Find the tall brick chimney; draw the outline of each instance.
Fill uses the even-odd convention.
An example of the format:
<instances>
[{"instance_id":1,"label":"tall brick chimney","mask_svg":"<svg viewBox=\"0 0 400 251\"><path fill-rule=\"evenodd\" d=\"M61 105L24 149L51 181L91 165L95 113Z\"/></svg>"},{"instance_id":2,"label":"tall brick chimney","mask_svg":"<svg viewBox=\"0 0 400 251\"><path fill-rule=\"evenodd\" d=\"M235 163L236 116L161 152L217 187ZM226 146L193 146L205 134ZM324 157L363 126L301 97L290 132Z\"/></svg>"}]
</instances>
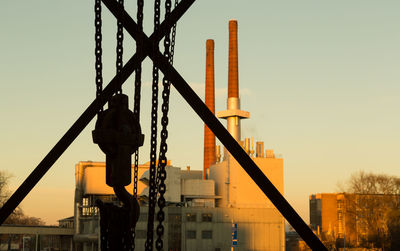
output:
<instances>
[{"instance_id":1,"label":"tall brick chimney","mask_svg":"<svg viewBox=\"0 0 400 251\"><path fill-rule=\"evenodd\" d=\"M214 71L214 40L210 39L206 41L206 70L205 93L205 103L210 110L215 114L215 102ZM213 133L205 124L204 127L204 148L203 177L205 180L207 171L210 166L215 163L216 147L215 135Z\"/></svg>"},{"instance_id":2,"label":"tall brick chimney","mask_svg":"<svg viewBox=\"0 0 400 251\"><path fill-rule=\"evenodd\" d=\"M249 112L240 110L239 88L238 83L238 46L237 31L238 27L237 20L229 20L229 54L228 77L228 91L227 110L223 111L217 112L217 117L227 119L227 129L233 137L239 142L241 139L241 135L240 120L245 119L251 117Z\"/></svg>"},{"instance_id":3,"label":"tall brick chimney","mask_svg":"<svg viewBox=\"0 0 400 251\"><path fill-rule=\"evenodd\" d=\"M229 55L228 78L228 98L239 98L238 75L238 51L237 28L237 20L230 20L229 23Z\"/></svg>"}]
</instances>

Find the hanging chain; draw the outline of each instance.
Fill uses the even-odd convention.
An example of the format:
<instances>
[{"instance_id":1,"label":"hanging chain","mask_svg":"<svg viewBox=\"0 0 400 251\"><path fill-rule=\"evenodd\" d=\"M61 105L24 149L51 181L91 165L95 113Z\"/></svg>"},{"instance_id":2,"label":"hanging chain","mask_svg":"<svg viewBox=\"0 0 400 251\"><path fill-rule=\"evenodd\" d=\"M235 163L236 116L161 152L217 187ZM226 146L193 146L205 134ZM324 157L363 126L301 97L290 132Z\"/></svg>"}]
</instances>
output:
<instances>
[{"instance_id":1,"label":"hanging chain","mask_svg":"<svg viewBox=\"0 0 400 251\"><path fill-rule=\"evenodd\" d=\"M161 109L163 114L161 119L161 123L162 127L161 134L160 150L158 166L157 173L157 184L159 195L158 204L159 210L157 214L158 223L156 231L157 235L156 245L156 249L159 251L163 250L163 242L162 238L164 233L164 229L163 222L165 218L165 214L163 210L165 206L166 202L164 196L166 189L165 181L166 177L166 167L167 161L166 154L168 146L166 141L168 137L168 133L167 129L168 123L169 98L170 94L170 82L164 75L163 80L163 90L162 95L163 103ZM170 48L171 44L170 35L171 30L169 30L164 39L164 57L170 61ZM169 17L171 10L171 0L166 0L165 5L165 20Z\"/></svg>"},{"instance_id":2,"label":"hanging chain","mask_svg":"<svg viewBox=\"0 0 400 251\"><path fill-rule=\"evenodd\" d=\"M147 239L145 245L145 250L149 251L153 250L153 240L154 218L155 204L157 195L155 190L156 186L155 182L156 176L156 170L157 132L157 121L158 99L158 68L153 63L153 72L152 95L152 100L151 123L151 139L150 146L151 144L150 155L150 163L149 200L148 218L147 227ZM160 22L160 0L155 0L154 9L154 31L158 30Z\"/></svg>"},{"instance_id":3,"label":"hanging chain","mask_svg":"<svg viewBox=\"0 0 400 251\"><path fill-rule=\"evenodd\" d=\"M169 61L171 65L173 64L174 50L175 46L175 42L176 30L177 22L175 22L174 26L173 24L171 39L171 45ZM175 0L175 3L174 8L176 8L179 2L179 0Z\"/></svg>"},{"instance_id":4,"label":"hanging chain","mask_svg":"<svg viewBox=\"0 0 400 251\"><path fill-rule=\"evenodd\" d=\"M141 75L142 69L141 64L140 64L135 73L135 83L134 104L134 108L133 112L136 117L138 122L140 121L140 110L141 88ZM139 149L138 148L135 152L134 167L134 186L133 195L137 197L138 172L139 153ZM139 28L140 31L143 31L143 11L144 1L142 0L138 0L137 3L137 21ZM141 45L137 42L136 46L136 50L137 52L141 50Z\"/></svg>"},{"instance_id":5,"label":"hanging chain","mask_svg":"<svg viewBox=\"0 0 400 251\"><path fill-rule=\"evenodd\" d=\"M141 88L141 76L142 68L140 64L136 70L135 75L135 82L134 103L134 107L133 112L136 118L138 123L140 122L140 110ZM138 184L138 176L139 154L139 149L136 149L134 157L134 182L133 195L138 198L137 190ZM137 21L140 31L143 31L143 12L144 0L137 0ZM132 229L133 236L132 241L133 251L135 248L135 241L136 233L135 229ZM136 53L142 49L138 42L136 44Z\"/></svg>"},{"instance_id":6,"label":"hanging chain","mask_svg":"<svg viewBox=\"0 0 400 251\"><path fill-rule=\"evenodd\" d=\"M123 27L121 22L119 20L117 23L117 32L116 36L117 40L116 53L116 70L117 74L122 70L123 64ZM123 8L124 2L123 0L118 0L118 2ZM117 93L122 93L122 84L117 91Z\"/></svg>"},{"instance_id":7,"label":"hanging chain","mask_svg":"<svg viewBox=\"0 0 400 251\"><path fill-rule=\"evenodd\" d=\"M102 92L103 85L102 70L102 33L101 26L102 28L101 11L101 0L95 0L94 11L95 9L95 67L96 75L95 79L96 87L96 97L99 97ZM103 111L103 107L101 107L100 112Z\"/></svg>"}]
</instances>

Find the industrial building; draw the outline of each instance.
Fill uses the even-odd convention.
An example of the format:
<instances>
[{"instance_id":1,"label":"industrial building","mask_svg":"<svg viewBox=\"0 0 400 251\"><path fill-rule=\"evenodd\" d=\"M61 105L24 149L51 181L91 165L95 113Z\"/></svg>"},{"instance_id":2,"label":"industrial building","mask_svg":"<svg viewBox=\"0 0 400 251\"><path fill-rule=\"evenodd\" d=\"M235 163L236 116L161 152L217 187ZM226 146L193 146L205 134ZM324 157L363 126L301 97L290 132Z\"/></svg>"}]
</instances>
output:
<instances>
[{"instance_id":1,"label":"industrial building","mask_svg":"<svg viewBox=\"0 0 400 251\"><path fill-rule=\"evenodd\" d=\"M228 152L215 144L215 137L205 125L204 144L204 170L192 170L188 167L183 169L174 166L169 162L166 168L167 173L165 198L168 206L164 210L166 215L165 220L164 244L165 250L183 250L187 251L204 250L272 250L280 251L285 249L284 218L236 161ZM99 211L95 204L96 199L104 201L117 201L113 190L105 184L105 162L86 162L76 164L75 172L76 180L74 222L75 232L74 236L75 250L80 251L99 250ZM237 21L232 19L229 23L229 69L227 110L217 113L217 117L227 119L227 127L232 136L236 139L264 173L283 195L284 190L283 175L283 158L276 158L272 150L264 150L264 142L258 141L254 150L254 140L249 138L241 139L240 119L250 118L250 113L240 110L238 75L237 30ZM138 192L141 209L139 220L136 226L135 235L135 244L136 250L144 250L145 241L147 236L147 202L149 178L149 163L138 166ZM208 40L206 44L206 104L214 114L214 40ZM133 190L133 183L125 188L129 191Z\"/></svg>"},{"instance_id":2,"label":"industrial building","mask_svg":"<svg viewBox=\"0 0 400 251\"><path fill-rule=\"evenodd\" d=\"M310 206L310 226L324 242L338 242L339 246L354 247L359 247L364 245L371 239L376 238L376 234L386 235L388 230L386 226L387 214L391 208L397 208L400 200L398 195L382 194L360 194L338 193L321 193L310 196L309 204Z\"/></svg>"},{"instance_id":3,"label":"industrial building","mask_svg":"<svg viewBox=\"0 0 400 251\"><path fill-rule=\"evenodd\" d=\"M73 251L73 241L74 231L69 227L60 225L59 227L55 226L37 226L13 225L3 224L0 228L0 250L3 251L15 250L34 251L46 250Z\"/></svg>"}]
</instances>

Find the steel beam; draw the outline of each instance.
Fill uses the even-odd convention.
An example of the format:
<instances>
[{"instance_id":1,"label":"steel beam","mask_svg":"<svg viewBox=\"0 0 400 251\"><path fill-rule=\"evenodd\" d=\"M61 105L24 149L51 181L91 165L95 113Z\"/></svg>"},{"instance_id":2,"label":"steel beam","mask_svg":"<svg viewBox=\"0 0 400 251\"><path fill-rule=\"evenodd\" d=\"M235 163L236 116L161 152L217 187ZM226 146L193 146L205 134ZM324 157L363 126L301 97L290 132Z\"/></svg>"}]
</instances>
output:
<instances>
[{"instance_id":1,"label":"steel beam","mask_svg":"<svg viewBox=\"0 0 400 251\"><path fill-rule=\"evenodd\" d=\"M102 0L107 7L122 24L131 36L142 46L142 50L135 54L122 69L120 73L115 76L99 97L95 99L66 133L34 170L4 205L0 210L0 223L2 224L5 220L33 188L61 155L69 146L93 118L99 110L119 87L123 84L144 59L148 53L148 55L163 73L171 82L188 103L204 122L214 133L248 174L305 241L313 250L327 250L325 246L321 242L264 174L219 121L212 113L177 71L171 66L167 60L158 49L158 42L171 27L184 13L191 5L196 0L183 0L171 14L171 15L149 39L144 33L139 30L137 25L129 15L113 0Z\"/></svg>"},{"instance_id":2,"label":"steel beam","mask_svg":"<svg viewBox=\"0 0 400 251\"><path fill-rule=\"evenodd\" d=\"M153 46L148 51L150 57L155 64L183 97L186 101L223 144L258 186L271 201L284 217L299 234L312 250L328 250L281 194L275 187L238 143L230 134L183 78L168 61L158 49ZM129 34L135 34L137 25L131 17L116 4L115 0L102 0L105 5L122 24ZM148 44L152 43L142 35L143 41L139 41L143 44Z\"/></svg>"},{"instance_id":3,"label":"steel beam","mask_svg":"<svg viewBox=\"0 0 400 251\"><path fill-rule=\"evenodd\" d=\"M171 13L169 17L161 24L159 29L152 34L150 39L144 33L140 32L138 26L132 26L130 30L134 33L134 38L141 42L147 42L139 52L135 53L118 74L114 77L103 91L100 96L93 101L71 127L50 151L32 172L18 188L7 201L0 210L0 225L2 224L40 180L70 145L90 122L96 115L100 108L104 106L107 101L122 85L127 79L138 67L147 55L148 48L157 46L159 42L178 20L188 9L195 0L183 0Z\"/></svg>"}]
</instances>

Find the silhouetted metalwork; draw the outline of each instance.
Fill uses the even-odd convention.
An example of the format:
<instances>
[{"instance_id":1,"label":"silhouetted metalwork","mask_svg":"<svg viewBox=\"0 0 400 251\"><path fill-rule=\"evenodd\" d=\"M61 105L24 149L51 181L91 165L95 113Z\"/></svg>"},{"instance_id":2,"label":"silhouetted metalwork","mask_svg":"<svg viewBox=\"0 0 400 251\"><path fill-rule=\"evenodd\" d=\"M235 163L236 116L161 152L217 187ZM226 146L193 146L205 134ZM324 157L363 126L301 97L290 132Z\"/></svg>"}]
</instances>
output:
<instances>
[{"instance_id":1,"label":"silhouetted metalwork","mask_svg":"<svg viewBox=\"0 0 400 251\"><path fill-rule=\"evenodd\" d=\"M140 64L147 56L148 47L159 42L163 38L165 34L184 13L193 4L194 0L185 0L174 9L169 18L163 22L158 30L154 32L150 38L149 38L139 31L135 25L132 30L136 32L135 39L141 39L142 35L151 41L149 46L144 45L142 50L135 53L124 66L119 74L115 76L99 95L85 110L67 131L31 173L6 202L0 210L0 224L2 224L5 220L13 211L33 188L50 168L83 130L96 115L99 110L104 106L107 101L129 77L138 67Z\"/></svg>"},{"instance_id":2,"label":"silhouetted metalwork","mask_svg":"<svg viewBox=\"0 0 400 251\"><path fill-rule=\"evenodd\" d=\"M156 178L157 146L157 122L158 114L157 116L158 106L158 91L159 75L159 71L154 62L153 61L152 78L152 90L151 123L150 156L149 179L148 211L147 228L147 236L145 244L145 250L149 251L153 250L154 228L154 218L156 203L157 196L156 187ZM160 25L160 0L154 0L154 32L158 29Z\"/></svg>"},{"instance_id":3,"label":"silhouetted metalwork","mask_svg":"<svg viewBox=\"0 0 400 251\"><path fill-rule=\"evenodd\" d=\"M109 108L99 114L95 127L95 129L92 133L94 143L98 144L100 148L106 155L106 184L111 187L120 186L128 186L131 182L131 156L139 147L143 145L144 140L144 136L141 132L141 128L134 115L133 112L128 109L128 96L121 94L115 94L109 102Z\"/></svg>"},{"instance_id":4,"label":"silhouetted metalwork","mask_svg":"<svg viewBox=\"0 0 400 251\"><path fill-rule=\"evenodd\" d=\"M99 200L95 201L100 211L100 228L101 250L117 250L132 251L135 249L134 244L134 235L132 231L135 227L139 217L139 205L136 200L137 199L132 200L133 197L128 193L127 198L131 199L129 203L121 207L113 204L114 203L104 203ZM125 193L127 191L122 187L117 187L114 191L121 196L120 192Z\"/></svg>"},{"instance_id":5,"label":"silhouetted metalwork","mask_svg":"<svg viewBox=\"0 0 400 251\"><path fill-rule=\"evenodd\" d=\"M169 30L174 24L186 11L191 6L195 0L183 0L174 10L171 14L149 38L142 32L134 21L119 5L115 0L101 0L128 32L137 42L143 45L143 49L137 52L114 78L101 94L85 111L49 153L28 177L6 203L0 211L0 223L2 223L36 184L58 158L68 147L95 115L109 97L114 93L139 65L143 61L146 56L149 56L155 64L183 97L204 122L213 132L264 193L309 246L314 250L327 250L326 248L290 205L248 155L190 87L180 74L172 67L170 63L158 49L158 42Z\"/></svg>"}]
</instances>

